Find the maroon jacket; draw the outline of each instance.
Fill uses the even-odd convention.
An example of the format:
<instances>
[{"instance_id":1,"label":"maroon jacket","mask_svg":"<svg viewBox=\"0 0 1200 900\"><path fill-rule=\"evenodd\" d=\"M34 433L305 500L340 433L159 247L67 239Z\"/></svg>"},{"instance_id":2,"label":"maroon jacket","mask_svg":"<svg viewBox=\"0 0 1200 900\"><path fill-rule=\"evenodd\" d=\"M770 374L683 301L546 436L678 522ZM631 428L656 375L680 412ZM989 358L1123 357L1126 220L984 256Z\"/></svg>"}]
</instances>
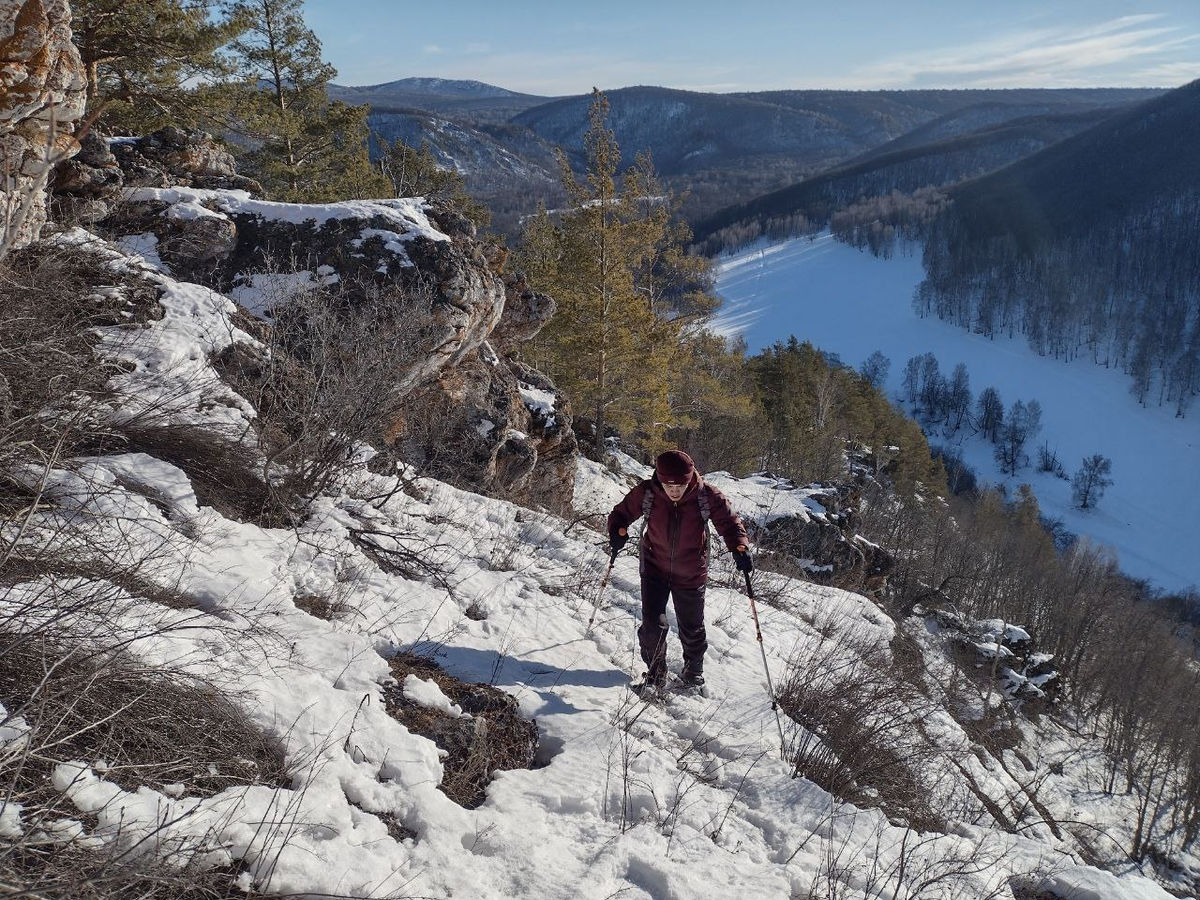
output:
<instances>
[{"instance_id":1,"label":"maroon jacket","mask_svg":"<svg viewBox=\"0 0 1200 900\"><path fill-rule=\"evenodd\" d=\"M705 491L712 522L730 550L748 543L745 527L730 507L727 498L716 488L706 484L696 473L683 497L676 504L669 499L656 475L634 487L612 511L608 519L608 531L625 528L642 516L647 492L652 494L650 514L641 537L641 572L664 578L673 586L685 589L697 588L706 583L708 563L708 532L701 512L700 491Z\"/></svg>"}]
</instances>

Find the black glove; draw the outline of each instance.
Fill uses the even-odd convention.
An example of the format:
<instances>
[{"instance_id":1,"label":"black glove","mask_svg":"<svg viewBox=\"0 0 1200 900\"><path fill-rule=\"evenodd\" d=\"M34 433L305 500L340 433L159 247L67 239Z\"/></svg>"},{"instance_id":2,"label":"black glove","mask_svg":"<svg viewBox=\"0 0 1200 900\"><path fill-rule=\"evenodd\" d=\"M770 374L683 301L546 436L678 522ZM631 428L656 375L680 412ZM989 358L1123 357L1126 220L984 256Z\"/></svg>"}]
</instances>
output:
<instances>
[{"instance_id":1,"label":"black glove","mask_svg":"<svg viewBox=\"0 0 1200 900\"><path fill-rule=\"evenodd\" d=\"M737 569L742 572L747 573L751 572L754 567L752 559L748 550L742 546L732 551Z\"/></svg>"},{"instance_id":2,"label":"black glove","mask_svg":"<svg viewBox=\"0 0 1200 900\"><path fill-rule=\"evenodd\" d=\"M610 550L610 554L614 559L629 540L627 532L622 534L623 529L614 529L609 532Z\"/></svg>"}]
</instances>

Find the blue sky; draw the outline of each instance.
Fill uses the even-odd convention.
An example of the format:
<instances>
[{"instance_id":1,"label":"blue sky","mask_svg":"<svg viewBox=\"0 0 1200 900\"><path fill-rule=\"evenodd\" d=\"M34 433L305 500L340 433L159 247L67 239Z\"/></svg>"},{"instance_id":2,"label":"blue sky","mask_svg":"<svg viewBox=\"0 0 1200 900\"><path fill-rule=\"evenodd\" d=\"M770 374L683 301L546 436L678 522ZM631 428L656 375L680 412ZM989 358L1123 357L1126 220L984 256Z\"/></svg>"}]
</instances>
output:
<instances>
[{"instance_id":1,"label":"blue sky","mask_svg":"<svg viewBox=\"0 0 1200 900\"><path fill-rule=\"evenodd\" d=\"M1200 77L1200 0L1165 0L1151 4L1112 0L990 0L890 0L747 0L707 3L702 0L610 0L604 3L542 3L519 0L451 0L413 3L396 0L306 0L306 19L322 41L326 58L337 67L339 84L373 84L410 76L470 78L534 94L562 95L645 83L710 92L802 88L1176 86Z\"/></svg>"}]
</instances>

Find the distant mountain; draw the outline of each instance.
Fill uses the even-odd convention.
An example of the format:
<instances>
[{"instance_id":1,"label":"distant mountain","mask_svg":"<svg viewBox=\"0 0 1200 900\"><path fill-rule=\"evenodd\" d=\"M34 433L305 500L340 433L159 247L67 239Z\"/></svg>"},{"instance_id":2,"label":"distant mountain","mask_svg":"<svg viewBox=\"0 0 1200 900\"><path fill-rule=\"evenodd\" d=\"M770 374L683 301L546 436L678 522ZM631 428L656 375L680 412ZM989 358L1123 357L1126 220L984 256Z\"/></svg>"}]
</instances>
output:
<instances>
[{"instance_id":1,"label":"distant mountain","mask_svg":"<svg viewBox=\"0 0 1200 900\"><path fill-rule=\"evenodd\" d=\"M526 109L546 103L550 98L519 93L478 81L413 77L375 85L355 87L329 84L329 97L357 105L368 104L375 111L400 111L417 110L464 117L474 122L503 122Z\"/></svg>"},{"instance_id":2,"label":"distant mountain","mask_svg":"<svg viewBox=\"0 0 1200 900\"><path fill-rule=\"evenodd\" d=\"M1200 80L1126 110L1081 133L1004 170L965 184L953 191L957 218L979 239L1005 233L1024 240L1052 239L1059 235L1076 234L1093 229L1100 220L1115 221L1159 200L1200 189Z\"/></svg>"},{"instance_id":3,"label":"distant mountain","mask_svg":"<svg viewBox=\"0 0 1200 900\"><path fill-rule=\"evenodd\" d=\"M1083 354L1106 366L1119 366L1131 376L1134 395L1143 403L1174 404L1177 416L1183 416L1200 390L1200 80L1122 112L1006 168L951 189L952 206L935 220L925 242L926 279L918 295L922 310L985 334L1023 334L1037 352L1070 359Z\"/></svg>"},{"instance_id":4,"label":"distant mountain","mask_svg":"<svg viewBox=\"0 0 1200 900\"><path fill-rule=\"evenodd\" d=\"M704 244L707 252L715 252L783 227L784 220L802 221L813 227L823 227L836 211L852 203L898 191L905 194L929 187L945 187L998 169L1113 116L1115 109L1101 108L1016 118L960 135L929 140L944 130L944 117L871 150L852 161L804 181L717 212L694 226L696 239ZM952 115L960 125L969 121L965 110ZM921 142L912 136L922 135L928 140Z\"/></svg>"},{"instance_id":5,"label":"distant mountain","mask_svg":"<svg viewBox=\"0 0 1200 900\"><path fill-rule=\"evenodd\" d=\"M834 116L805 109L792 109L767 102L728 95L702 93L655 87L632 87L607 92L610 109L609 125L622 149L624 165L628 165L639 151L651 149L657 169L664 174L703 170L717 164L747 164L757 159L781 156L815 166L865 148L863 143ZM564 148L570 157L582 159L590 95L565 98L538 106L515 116L514 123L524 125L549 142Z\"/></svg>"},{"instance_id":6,"label":"distant mountain","mask_svg":"<svg viewBox=\"0 0 1200 900\"><path fill-rule=\"evenodd\" d=\"M918 91L780 91L743 94L713 94L643 86L609 91L610 123L628 166L639 151L648 150L671 189L689 196L684 212L695 223L726 206L794 184L825 170L882 150L889 153L905 149L905 145L888 146L908 135L914 147L1022 118L1069 115L1155 95L1153 91L1124 90ZM426 78L409 78L365 87L329 86L330 96L371 107L370 124L378 134L416 144L426 141L438 156L465 173L469 189L491 204L499 203L516 217L533 209L539 199L555 202L546 181L557 177L552 148L563 148L574 166L581 169L590 95L552 98L523 94L481 82ZM1044 146L1047 140L990 154L1002 164ZM988 164L963 157L952 180L987 171ZM533 172L532 180L522 186L517 172Z\"/></svg>"}]
</instances>

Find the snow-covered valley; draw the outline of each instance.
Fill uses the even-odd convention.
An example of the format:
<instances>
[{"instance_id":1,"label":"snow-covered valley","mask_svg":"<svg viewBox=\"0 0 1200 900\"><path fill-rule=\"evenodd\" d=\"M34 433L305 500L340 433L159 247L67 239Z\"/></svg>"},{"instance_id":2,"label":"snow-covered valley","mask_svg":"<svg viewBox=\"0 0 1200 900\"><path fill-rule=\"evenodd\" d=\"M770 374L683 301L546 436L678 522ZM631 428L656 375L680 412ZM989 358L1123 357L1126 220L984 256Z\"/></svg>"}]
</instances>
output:
<instances>
[{"instance_id":1,"label":"snow-covered valley","mask_svg":"<svg viewBox=\"0 0 1200 900\"><path fill-rule=\"evenodd\" d=\"M1069 530L1115 548L1123 571L1171 591L1200 584L1200 558L1194 553L1200 528L1200 418L1175 419L1172 405L1141 407L1129 393L1127 375L1082 360L1066 363L1033 353L1022 338L989 340L932 317L919 318L911 306L912 292L923 276L919 255L882 260L823 235L758 245L718 260L718 290L725 302L718 326L724 334L743 334L752 352L793 335L837 356L855 369L876 349L892 361L886 386L891 396L899 397L905 362L911 357L932 351L945 373L962 361L967 366L974 395L992 385L1006 404L1034 399L1041 403L1043 430L1035 443L1047 442L1071 474L1085 456L1099 453L1111 459L1113 483L1097 508L1085 512L1073 507L1069 482L1029 467L1006 479L992 456L993 445L980 437L956 438L954 445L986 483L1032 484L1045 514L1061 519ZM931 445L948 443L937 433L929 434Z\"/></svg>"}]
</instances>

